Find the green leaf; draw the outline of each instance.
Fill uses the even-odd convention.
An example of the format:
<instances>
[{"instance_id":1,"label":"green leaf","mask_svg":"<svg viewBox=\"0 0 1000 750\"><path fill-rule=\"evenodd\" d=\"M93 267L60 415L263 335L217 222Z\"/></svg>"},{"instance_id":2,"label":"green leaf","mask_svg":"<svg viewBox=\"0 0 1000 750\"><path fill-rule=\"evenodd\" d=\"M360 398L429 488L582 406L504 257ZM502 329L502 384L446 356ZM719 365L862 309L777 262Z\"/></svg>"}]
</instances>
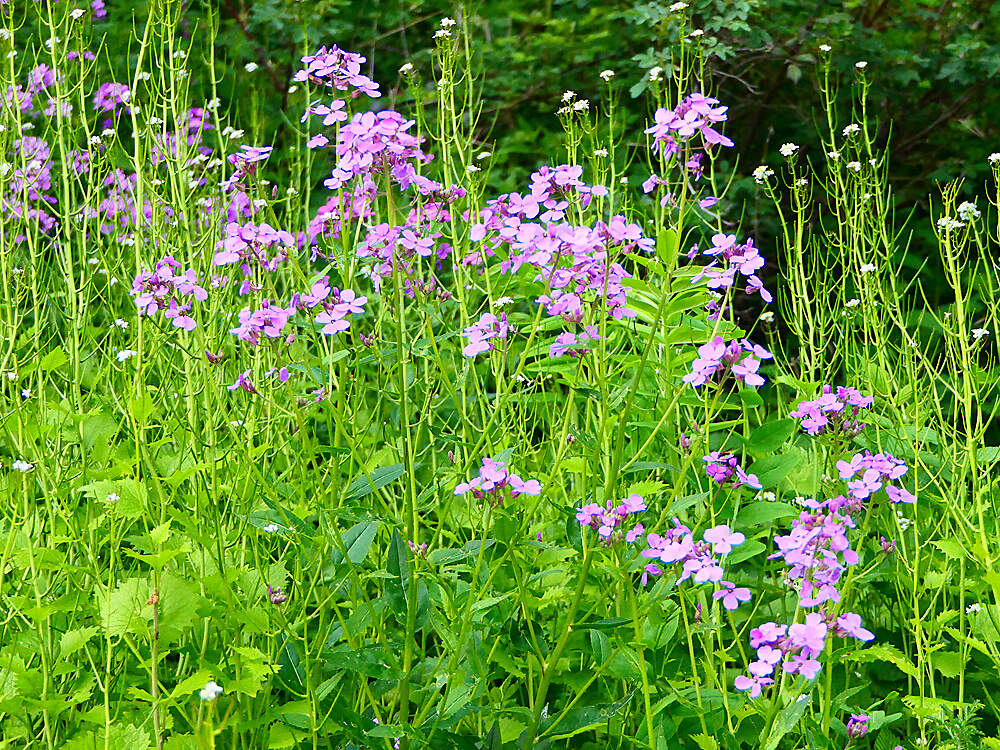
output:
<instances>
[{"instance_id":1,"label":"green leaf","mask_svg":"<svg viewBox=\"0 0 1000 750\"><path fill-rule=\"evenodd\" d=\"M747 447L756 454L767 454L772 453L781 447L796 431L798 427L798 420L788 418L766 423L752 431L746 441Z\"/></svg>"},{"instance_id":2,"label":"green leaf","mask_svg":"<svg viewBox=\"0 0 1000 750\"><path fill-rule=\"evenodd\" d=\"M919 671L899 649L889 644L876 644L865 649L856 651L843 657L846 660L862 663L870 663L876 661L887 662L892 664L907 675L915 679L919 679Z\"/></svg>"},{"instance_id":3,"label":"green leaf","mask_svg":"<svg viewBox=\"0 0 1000 750\"><path fill-rule=\"evenodd\" d=\"M122 636L128 633L144 633L148 631L148 622L151 618L151 608L145 604L151 592L148 581L144 578L131 578L122 582L110 593L99 589L97 596L102 627L112 636Z\"/></svg>"},{"instance_id":4,"label":"green leaf","mask_svg":"<svg viewBox=\"0 0 1000 750\"><path fill-rule=\"evenodd\" d=\"M392 578L391 584L387 584L386 592L392 602L398 610L404 610L408 589L409 572L408 567L408 546L399 534L398 530L394 528L390 544L387 559L387 570Z\"/></svg>"},{"instance_id":5,"label":"green leaf","mask_svg":"<svg viewBox=\"0 0 1000 750\"><path fill-rule=\"evenodd\" d=\"M143 425L155 409L154 401L148 393L144 393L129 400L129 410L133 418L138 424Z\"/></svg>"},{"instance_id":6,"label":"green leaf","mask_svg":"<svg viewBox=\"0 0 1000 750\"><path fill-rule=\"evenodd\" d=\"M38 364L38 368L44 372L51 372L59 368L70 361L62 348L57 347L42 357Z\"/></svg>"},{"instance_id":7,"label":"green leaf","mask_svg":"<svg viewBox=\"0 0 1000 750\"><path fill-rule=\"evenodd\" d=\"M775 719L770 735L763 744L762 750L776 750L782 738L796 726L804 714L810 702L808 695L801 695L783 709Z\"/></svg>"},{"instance_id":8,"label":"green leaf","mask_svg":"<svg viewBox=\"0 0 1000 750\"><path fill-rule=\"evenodd\" d=\"M753 502L741 510L735 521L736 528L743 528L761 525L769 525L778 519L795 517L799 515L799 509L787 503L781 502L770 502L762 500Z\"/></svg>"},{"instance_id":9,"label":"green leaf","mask_svg":"<svg viewBox=\"0 0 1000 750\"><path fill-rule=\"evenodd\" d=\"M942 675L949 679L957 678L963 671L965 667L965 660L959 652L949 651L938 651L933 653L932 657L934 668L938 670Z\"/></svg>"},{"instance_id":10,"label":"green leaf","mask_svg":"<svg viewBox=\"0 0 1000 750\"><path fill-rule=\"evenodd\" d=\"M378 531L379 526L378 522L366 521L357 524L340 535L343 547L346 551L346 559L356 566L361 564L367 557L370 547ZM334 564L339 564L345 561L344 552L335 547L331 553L331 559Z\"/></svg>"},{"instance_id":11,"label":"green leaf","mask_svg":"<svg viewBox=\"0 0 1000 750\"><path fill-rule=\"evenodd\" d=\"M935 540L930 543L945 554L945 556L951 559L962 559L966 557L966 551L964 546L957 542L951 539L945 539L941 540Z\"/></svg>"},{"instance_id":12,"label":"green leaf","mask_svg":"<svg viewBox=\"0 0 1000 750\"><path fill-rule=\"evenodd\" d=\"M757 476L764 488L774 488L791 471L798 465L800 457L792 453L775 456L771 456L759 459L752 464L749 471Z\"/></svg>"},{"instance_id":13,"label":"green leaf","mask_svg":"<svg viewBox=\"0 0 1000 750\"><path fill-rule=\"evenodd\" d=\"M370 473L370 477L363 475L356 479L347 489L346 500L357 500L381 488L402 477L405 473L404 464L396 464L378 468Z\"/></svg>"},{"instance_id":14,"label":"green leaf","mask_svg":"<svg viewBox=\"0 0 1000 750\"><path fill-rule=\"evenodd\" d=\"M98 633L100 629L94 626L64 632L60 639L60 659L66 659L85 645L92 637Z\"/></svg>"}]
</instances>

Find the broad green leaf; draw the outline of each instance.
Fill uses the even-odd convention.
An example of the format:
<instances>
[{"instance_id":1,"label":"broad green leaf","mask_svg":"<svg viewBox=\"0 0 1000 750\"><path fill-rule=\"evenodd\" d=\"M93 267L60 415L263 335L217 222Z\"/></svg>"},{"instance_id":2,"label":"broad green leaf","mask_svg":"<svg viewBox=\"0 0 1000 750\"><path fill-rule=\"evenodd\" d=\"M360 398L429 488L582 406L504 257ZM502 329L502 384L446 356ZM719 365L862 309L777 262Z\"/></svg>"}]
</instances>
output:
<instances>
[{"instance_id":1,"label":"broad green leaf","mask_svg":"<svg viewBox=\"0 0 1000 750\"><path fill-rule=\"evenodd\" d=\"M378 468L370 473L370 477L363 475L357 478L347 489L346 499L350 501L359 499L381 488L402 477L405 473L404 464L395 464Z\"/></svg>"},{"instance_id":2,"label":"broad green leaf","mask_svg":"<svg viewBox=\"0 0 1000 750\"><path fill-rule=\"evenodd\" d=\"M357 524L341 534L340 538L346 551L346 559L356 566L360 564L366 559L371 545L378 531L379 526L378 522L366 521ZM335 546L331 553L331 559L334 564L339 564L345 561L344 552ZM336 546L336 538L333 542Z\"/></svg>"}]
</instances>

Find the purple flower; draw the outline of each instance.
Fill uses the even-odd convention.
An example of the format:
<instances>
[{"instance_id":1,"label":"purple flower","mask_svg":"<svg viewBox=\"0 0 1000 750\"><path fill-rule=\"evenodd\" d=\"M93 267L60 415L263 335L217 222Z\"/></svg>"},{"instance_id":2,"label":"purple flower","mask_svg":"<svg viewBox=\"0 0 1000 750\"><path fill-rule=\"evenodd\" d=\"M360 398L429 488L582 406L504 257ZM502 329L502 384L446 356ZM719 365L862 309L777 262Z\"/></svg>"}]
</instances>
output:
<instances>
[{"instance_id":1,"label":"purple flower","mask_svg":"<svg viewBox=\"0 0 1000 750\"><path fill-rule=\"evenodd\" d=\"M731 552L733 547L741 545L745 540L745 535L739 532L733 532L728 525L723 524L716 526L705 531L703 537L706 542L712 544L714 553L723 555Z\"/></svg>"},{"instance_id":2,"label":"purple flower","mask_svg":"<svg viewBox=\"0 0 1000 750\"><path fill-rule=\"evenodd\" d=\"M496 349L496 341L506 339L510 331L510 327L505 314L501 313L499 317L491 313L484 313L478 322L468 327L463 331L462 335L469 339L469 343L462 349L465 357L474 357L481 353Z\"/></svg>"},{"instance_id":3,"label":"purple flower","mask_svg":"<svg viewBox=\"0 0 1000 750\"><path fill-rule=\"evenodd\" d=\"M646 509L645 500L639 495L634 493L618 503L608 500L604 507L596 503L589 503L577 509L576 519L583 526L588 526L597 531L603 544L608 545L623 540L628 543L632 543L642 535L645 530L642 524L637 524L623 534L622 530L628 517Z\"/></svg>"},{"instance_id":4,"label":"purple flower","mask_svg":"<svg viewBox=\"0 0 1000 750\"><path fill-rule=\"evenodd\" d=\"M805 622L792 624L788 630L788 638L791 644L799 648L806 654L817 657L823 650L829 629L821 613L812 612L806 615Z\"/></svg>"},{"instance_id":5,"label":"purple flower","mask_svg":"<svg viewBox=\"0 0 1000 750\"><path fill-rule=\"evenodd\" d=\"M852 438L858 435L866 426L857 419L861 410L869 408L873 402L872 396L863 396L857 389L825 385L820 396L813 400L802 401L790 415L801 420L802 427L811 435L824 435L828 434L839 437Z\"/></svg>"},{"instance_id":6,"label":"purple flower","mask_svg":"<svg viewBox=\"0 0 1000 750\"><path fill-rule=\"evenodd\" d=\"M738 690L748 692L748 697L752 699L759 697L763 690L763 688L774 684L774 679L766 677L750 677L743 675L739 675L734 682L734 687Z\"/></svg>"},{"instance_id":7,"label":"purple flower","mask_svg":"<svg viewBox=\"0 0 1000 750\"><path fill-rule=\"evenodd\" d=\"M870 717L864 714L852 714L846 726L848 736L851 741L864 737L868 731L868 724Z\"/></svg>"},{"instance_id":8,"label":"purple flower","mask_svg":"<svg viewBox=\"0 0 1000 750\"><path fill-rule=\"evenodd\" d=\"M301 58L304 67L295 73L292 80L296 82L309 82L346 91L350 88L358 89L351 94L356 96L362 93L377 99L380 95L377 83L360 73L361 67L367 60L364 56L342 50L334 45L329 48L323 46L314 55L306 55Z\"/></svg>"},{"instance_id":9,"label":"purple flower","mask_svg":"<svg viewBox=\"0 0 1000 750\"><path fill-rule=\"evenodd\" d=\"M763 348L748 341L732 341L728 345L720 335L698 348L698 356L692 364L692 370L682 378L683 382L688 383L697 388L707 383L718 375L730 370L738 380L751 387L758 387L764 384L764 379L759 375L760 359L769 359L773 356Z\"/></svg>"},{"instance_id":10,"label":"purple flower","mask_svg":"<svg viewBox=\"0 0 1000 750\"><path fill-rule=\"evenodd\" d=\"M723 580L719 584L725 588L713 592L713 598L717 600L721 599L723 607L728 610L734 610L738 608L740 604L750 601L751 597L751 593L749 589L744 587L737 587L731 582Z\"/></svg>"},{"instance_id":11,"label":"purple flower","mask_svg":"<svg viewBox=\"0 0 1000 750\"><path fill-rule=\"evenodd\" d=\"M454 491L454 495L462 495L470 492L477 498L491 497L495 504L501 504L508 493L511 498L524 494L537 496L541 494L542 486L536 479L524 480L517 475L510 473L503 462L494 460L490 458L484 458L478 476L457 485Z\"/></svg>"}]
</instances>

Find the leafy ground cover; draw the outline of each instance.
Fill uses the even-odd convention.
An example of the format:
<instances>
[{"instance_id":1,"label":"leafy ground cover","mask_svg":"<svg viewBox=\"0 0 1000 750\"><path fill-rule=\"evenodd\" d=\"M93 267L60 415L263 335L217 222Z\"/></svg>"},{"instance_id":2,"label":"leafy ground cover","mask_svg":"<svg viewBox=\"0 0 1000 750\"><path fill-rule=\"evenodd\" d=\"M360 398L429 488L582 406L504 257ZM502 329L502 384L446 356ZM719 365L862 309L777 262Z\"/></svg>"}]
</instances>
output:
<instances>
[{"instance_id":1,"label":"leafy ground cover","mask_svg":"<svg viewBox=\"0 0 1000 750\"><path fill-rule=\"evenodd\" d=\"M684 3L669 68L646 73L650 116L635 130L615 105L630 89L610 68L597 75L603 106L567 90L551 116L563 147L511 192L496 192L489 178L503 133L484 141L479 81L472 65L475 29L443 17L429 43L429 66L402 66L410 104L394 110L362 54L311 40L288 78L291 144L280 159L260 132L254 97L222 107L213 28L186 29L181 3L153 3L117 60L102 45L103 4L32 3L0 5L3 72L0 405L0 722L3 746L58 748L767 748L996 748L1000 594L995 435L999 154L981 156L992 176L977 204L949 184L935 200L932 246L911 247L895 220L887 154L875 143L868 101L872 73L859 62L849 105L831 81L830 49L816 47L820 164L792 142L753 172L758 194L781 218L777 244L760 248L723 209L738 143L725 134L729 114L684 23ZM926 304L925 284L949 289L948 306ZM214 87L206 99L193 96L192 70ZM773 281L759 275L768 258L780 271ZM932 272L902 264L920 253Z\"/></svg>"}]
</instances>

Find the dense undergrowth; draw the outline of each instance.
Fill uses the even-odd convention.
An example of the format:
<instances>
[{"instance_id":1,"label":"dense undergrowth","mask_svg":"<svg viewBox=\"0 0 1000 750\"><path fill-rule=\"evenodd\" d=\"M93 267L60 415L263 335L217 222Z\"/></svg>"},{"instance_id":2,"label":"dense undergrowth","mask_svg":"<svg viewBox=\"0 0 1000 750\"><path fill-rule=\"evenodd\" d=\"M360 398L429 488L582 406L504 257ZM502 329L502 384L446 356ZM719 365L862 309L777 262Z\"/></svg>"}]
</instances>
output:
<instances>
[{"instance_id":1,"label":"dense undergrowth","mask_svg":"<svg viewBox=\"0 0 1000 750\"><path fill-rule=\"evenodd\" d=\"M469 65L475 40L461 22L443 18L433 40L433 70L403 66L413 110L387 110L361 56L321 39L304 51L290 91L301 111L291 155L273 165L271 145L248 138L241 109L190 96L193 65L216 81L211 27L186 40L177 35L179 3L155 3L124 61L101 57L101 4L31 3L0 5L3 74L0 393L0 746L58 748L738 748L997 748L1000 591L995 438L999 154L979 204L957 201L953 184L936 199L935 246L910 248L893 213L886 155L873 146L866 94L872 72L860 63L852 102L838 101L824 47L817 45L822 164L809 164L795 143L753 175L783 221L778 246L760 248L719 211L729 178L715 163L738 152L697 52L678 39L674 69L649 71L650 119L642 132L622 132L613 102L623 93L612 69L599 75L605 109L568 90L552 116L566 146L514 193L489 190L493 146L480 140L478 84ZM955 301L942 309L923 303L923 277L901 272L903 253L921 252ZM781 270L773 285L757 276L768 256Z\"/></svg>"}]
</instances>

